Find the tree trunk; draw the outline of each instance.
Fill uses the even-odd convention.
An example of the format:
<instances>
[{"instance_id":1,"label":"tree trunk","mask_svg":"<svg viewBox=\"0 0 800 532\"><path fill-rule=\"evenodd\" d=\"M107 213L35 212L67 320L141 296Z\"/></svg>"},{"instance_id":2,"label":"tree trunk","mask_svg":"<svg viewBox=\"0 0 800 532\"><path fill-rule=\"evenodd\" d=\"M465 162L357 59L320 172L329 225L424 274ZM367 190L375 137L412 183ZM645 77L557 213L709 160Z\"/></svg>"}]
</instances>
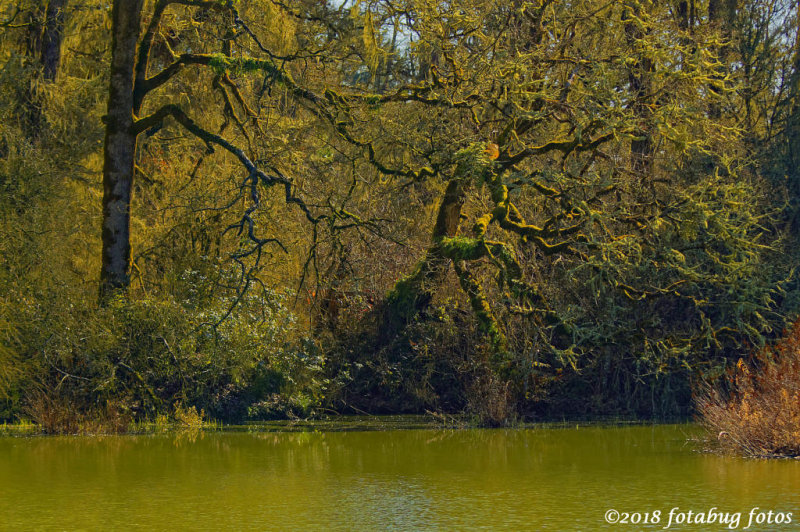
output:
<instances>
[{"instance_id":1,"label":"tree trunk","mask_svg":"<svg viewBox=\"0 0 800 532\"><path fill-rule=\"evenodd\" d=\"M504 362L503 358L507 348L507 340L498 323L484 293L481 285L468 269L464 261L454 261L454 268L459 279L460 286L469 299L471 307L478 322L478 330L488 337L493 356L492 363L495 369L503 368Z\"/></svg>"},{"instance_id":2,"label":"tree trunk","mask_svg":"<svg viewBox=\"0 0 800 532\"><path fill-rule=\"evenodd\" d=\"M457 177L449 182L440 206L432 235L433 244L411 275L398 282L387 298L385 312L385 330L390 336L395 334L397 330L427 308L433 297L435 290L442 282L449 268L450 260L441 251L439 243L444 238L457 236L462 207L465 199L462 181Z\"/></svg>"},{"instance_id":3,"label":"tree trunk","mask_svg":"<svg viewBox=\"0 0 800 532\"><path fill-rule=\"evenodd\" d=\"M800 3L797 8L797 16L796 20L798 25L794 52L793 71L790 83L789 98L791 105L786 121L786 155L787 175L791 202L794 208L792 219L792 228L797 232L800 228Z\"/></svg>"},{"instance_id":4,"label":"tree trunk","mask_svg":"<svg viewBox=\"0 0 800 532\"><path fill-rule=\"evenodd\" d=\"M800 181L800 144L800 5L798 3L796 19L798 25L794 50L793 69L789 95L792 103L787 125L789 158L790 159L791 171L796 181Z\"/></svg>"},{"instance_id":5,"label":"tree trunk","mask_svg":"<svg viewBox=\"0 0 800 532\"><path fill-rule=\"evenodd\" d=\"M61 56L61 45L63 40L64 12L68 0L51 0L43 10L41 4L33 8L29 14L28 25L27 54L38 61L42 68L42 80L49 82L55 81L59 69ZM41 99L36 88L38 83L32 83L26 106L26 119L29 138L35 139L39 137L43 123L43 116Z\"/></svg>"},{"instance_id":6,"label":"tree trunk","mask_svg":"<svg viewBox=\"0 0 800 532\"><path fill-rule=\"evenodd\" d=\"M44 29L41 41L41 62L43 66L43 76L45 80L51 81L55 80L60 63L61 55L61 44L63 39L64 17L64 11L68 0L51 0L48 4L45 15L45 20Z\"/></svg>"},{"instance_id":7,"label":"tree trunk","mask_svg":"<svg viewBox=\"0 0 800 532\"><path fill-rule=\"evenodd\" d=\"M651 131L652 125L652 112L650 108L650 100L652 92L651 78L654 68L652 59L639 56L637 52L632 52L635 61L628 70L629 83L632 101L631 105L638 122L637 138L631 141L631 154L630 167L632 172L644 182L649 180L653 165L654 145ZM628 20L625 25L626 38L631 49L635 50L637 42L646 36L636 23ZM635 18L639 19L643 15L640 5L636 2L632 2L626 7ZM623 20L629 18L631 14L625 13Z\"/></svg>"},{"instance_id":8,"label":"tree trunk","mask_svg":"<svg viewBox=\"0 0 800 532\"><path fill-rule=\"evenodd\" d=\"M137 42L139 38L143 0L115 0L112 10L112 55L104 154L103 181L104 185L102 238L103 246L100 282L100 297L103 302L116 291L125 289L129 286L130 244L130 212L136 142L136 135L133 130L134 112L134 101L133 92Z\"/></svg>"}]
</instances>

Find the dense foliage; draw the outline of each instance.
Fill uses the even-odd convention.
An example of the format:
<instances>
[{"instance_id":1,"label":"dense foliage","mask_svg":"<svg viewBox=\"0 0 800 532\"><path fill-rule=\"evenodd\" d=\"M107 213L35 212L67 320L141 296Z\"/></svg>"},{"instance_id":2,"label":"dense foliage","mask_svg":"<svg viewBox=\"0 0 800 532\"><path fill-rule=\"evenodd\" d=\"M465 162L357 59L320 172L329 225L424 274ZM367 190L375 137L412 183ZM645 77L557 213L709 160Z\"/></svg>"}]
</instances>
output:
<instances>
[{"instance_id":1,"label":"dense foliage","mask_svg":"<svg viewBox=\"0 0 800 532\"><path fill-rule=\"evenodd\" d=\"M487 0L366 2L147 0L72 3L68 0L6 0L0 11L0 419L31 418L56 430L75 430L69 415L98 416L120 425L194 407L217 419L234 420L356 412L469 412L490 425L530 416L629 415L667 417L689 413L693 383L718 379L746 352L765 343L797 316L800 288L796 274L800 153L800 20L794 5L784 0L493 2Z\"/></svg>"}]
</instances>

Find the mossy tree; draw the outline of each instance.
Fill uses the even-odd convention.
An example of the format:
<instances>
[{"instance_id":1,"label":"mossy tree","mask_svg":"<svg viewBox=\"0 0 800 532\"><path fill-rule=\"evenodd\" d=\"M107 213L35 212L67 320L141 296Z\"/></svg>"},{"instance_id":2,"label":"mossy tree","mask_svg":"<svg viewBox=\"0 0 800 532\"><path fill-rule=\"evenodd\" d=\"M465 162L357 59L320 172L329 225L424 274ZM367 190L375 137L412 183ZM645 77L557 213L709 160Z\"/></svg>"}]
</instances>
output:
<instances>
[{"instance_id":1,"label":"mossy tree","mask_svg":"<svg viewBox=\"0 0 800 532\"><path fill-rule=\"evenodd\" d=\"M407 183L441 183L437 214L432 217L428 249L411 273L395 285L381 309L382 335L392 335L427 312L452 264L456 278L493 353L493 367L508 376L520 369L519 345L509 349L508 331L512 323L522 323L538 337L534 363L576 365L577 355L627 339L646 362L635 363L646 373L654 373L680 365L685 356L700 356L701 345L714 345L720 354L769 330L774 306L769 296L773 279L760 278L761 303L746 312L713 310L698 296L724 284L736 295L724 307L755 288L736 271L751 270L765 251L753 239L772 238L759 221L769 219L767 200L736 217L724 214L745 190L758 191L742 157L740 130L730 125L730 113L719 104L734 93L719 62L729 48L716 46L728 29L693 30L685 19L658 4L627 2L564 7L551 2L498 6L466 0L455 6L385 6L377 9L403 13L409 38L408 59L427 64L430 50L437 50L437 60L424 80L400 75L383 91L345 89L329 98L337 107L335 124L343 140L362 149L364 160L382 174ZM656 309L662 327L642 325L629 335L621 330L611 333L604 319L628 321L645 308ZM681 308L692 315L691 333L670 320L666 308ZM710 239L699 254L692 251L699 236L741 235L712 246ZM703 220L712 214L718 226L707 232ZM408 121L396 124L391 117L402 108ZM702 226L699 233L683 230L693 219ZM728 329L744 333L725 336Z\"/></svg>"},{"instance_id":2,"label":"mossy tree","mask_svg":"<svg viewBox=\"0 0 800 532\"><path fill-rule=\"evenodd\" d=\"M192 0L158 0L152 8L146 27L142 31L145 1L114 1L111 14L112 38L108 111L105 120L106 126L103 210L103 247L100 283L101 299L128 286L131 261L130 229L131 201L138 138L145 132L159 130L167 118L171 118L211 150L218 147L232 155L242 166L245 173L237 199L247 197L250 204L238 221L230 227L248 239L250 244L234 254L234 260L260 256L265 245L283 246L277 238L258 235L253 215L261 206L263 190L277 188L282 190L286 204L296 206L312 225L332 217L348 217L345 213L321 214L312 212L305 200L297 195L294 182L268 161L255 162L246 147L240 147L196 122L178 103L163 102L154 110L147 103L148 97L169 83L188 67L206 69L213 74L213 87L224 97L220 113L241 130L246 139L248 123L258 131L258 119L229 73L263 73L265 89L274 82L286 86L290 94L313 106L320 106L324 100L313 92L295 84L290 73L295 61L306 61L320 53L313 45L284 56L267 48L241 17L235 2ZM179 53L172 49L180 47L163 36L162 21L170 8L196 10L192 20L194 24L221 24L217 42L209 44L213 51L204 54L189 50ZM152 53L158 37L164 41L168 59L160 70L151 73ZM242 39L250 42L245 47L238 43Z\"/></svg>"},{"instance_id":3,"label":"mossy tree","mask_svg":"<svg viewBox=\"0 0 800 532\"><path fill-rule=\"evenodd\" d=\"M325 356L343 363L325 368L327 383L370 379L356 369L373 363L376 383L356 406L363 409L403 392L405 374L418 377L419 402L392 411L460 407L480 401L487 388L519 399L546 397L540 384L561 385L560 397L613 409L631 397L649 406L661 395L651 383L686 381L695 372L714 373L743 349L781 326L798 298L791 282L785 200L793 198L797 63L795 17L779 0L740 1L732 17L718 18L720 2L506 2L368 2L136 0L129 2L67 4L61 73L41 88L42 142L19 133L21 103L39 55L24 52L29 27L5 26L0 44L0 135L2 281L8 289L0 298L0 377L19 393L25 374L80 402L120 397L140 410L180 398L205 406L227 404L252 381L271 393L313 366L304 396L320 397ZM305 337L304 349L281 351L280 339ZM97 275L103 255L103 307L97 309ZM274 301L293 301L292 312L270 313ZM277 315L300 318L290 334ZM12 19L15 6L5 3L0 22ZM129 299L119 303L111 294L128 287ZM241 288L263 282L246 298ZM297 294L298 282L318 281ZM97 180L105 163L105 191ZM104 243L94 229L105 222Z\"/></svg>"}]
</instances>

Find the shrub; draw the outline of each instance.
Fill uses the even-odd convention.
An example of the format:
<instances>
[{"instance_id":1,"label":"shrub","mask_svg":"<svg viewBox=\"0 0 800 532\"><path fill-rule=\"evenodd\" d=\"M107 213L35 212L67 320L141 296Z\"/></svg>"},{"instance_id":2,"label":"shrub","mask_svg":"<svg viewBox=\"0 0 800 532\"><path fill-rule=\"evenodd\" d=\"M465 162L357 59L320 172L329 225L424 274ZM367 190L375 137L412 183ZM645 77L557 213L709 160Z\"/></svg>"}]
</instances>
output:
<instances>
[{"instance_id":1,"label":"shrub","mask_svg":"<svg viewBox=\"0 0 800 532\"><path fill-rule=\"evenodd\" d=\"M489 427L500 427L512 424L517 419L509 383L491 373L487 374L476 379L468 388L467 392L468 402L467 411L472 414L479 425Z\"/></svg>"},{"instance_id":2,"label":"shrub","mask_svg":"<svg viewBox=\"0 0 800 532\"><path fill-rule=\"evenodd\" d=\"M330 381L324 374L326 359L316 343L305 338L294 346L286 346L268 359L260 361L255 368L246 391L250 405L247 409L247 417L252 420L261 420L281 418L303 418L312 417L318 414L328 391Z\"/></svg>"},{"instance_id":3,"label":"shrub","mask_svg":"<svg viewBox=\"0 0 800 532\"><path fill-rule=\"evenodd\" d=\"M8 417L29 417L46 431L58 433L125 431L131 421L148 421L163 415L173 416L178 424L190 424L206 415L217 420L236 421L245 418L251 406L267 401L293 406L273 408L270 417L313 414L326 389L321 375L324 358L305 343L281 294L267 291L249 293L223 322L231 301L220 297L214 306L197 308L166 295L133 300L120 298L101 308L83 295L43 290L33 303L24 297L8 298L0 309L13 318L15 333L0 337L0 352L9 354L5 363L0 356L0 383L25 370L24 383L17 378L0 388L0 401L5 401ZM97 420L99 427L88 427L88 420Z\"/></svg>"},{"instance_id":4,"label":"shrub","mask_svg":"<svg viewBox=\"0 0 800 532\"><path fill-rule=\"evenodd\" d=\"M76 404L71 397L49 393L37 392L29 395L25 413L37 424L41 431L47 434L84 434L117 433L126 432L131 423L131 416L125 407L114 401L109 401L101 407L92 406L88 408L82 404Z\"/></svg>"},{"instance_id":5,"label":"shrub","mask_svg":"<svg viewBox=\"0 0 800 532\"><path fill-rule=\"evenodd\" d=\"M800 319L776 345L758 352L749 363L740 359L737 365L728 372L728 376L722 387L707 386L696 398L701 422L714 435L721 449L751 456L800 456Z\"/></svg>"}]
</instances>

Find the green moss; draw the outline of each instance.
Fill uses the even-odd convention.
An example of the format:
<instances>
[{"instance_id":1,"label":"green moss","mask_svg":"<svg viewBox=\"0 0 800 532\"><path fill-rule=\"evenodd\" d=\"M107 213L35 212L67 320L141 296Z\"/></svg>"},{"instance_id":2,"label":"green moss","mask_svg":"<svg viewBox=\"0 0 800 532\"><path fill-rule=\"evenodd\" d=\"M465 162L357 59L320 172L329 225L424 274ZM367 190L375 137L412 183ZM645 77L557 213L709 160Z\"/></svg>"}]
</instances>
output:
<instances>
[{"instance_id":1,"label":"green moss","mask_svg":"<svg viewBox=\"0 0 800 532\"><path fill-rule=\"evenodd\" d=\"M494 214L488 213L478 218L475 223L472 230L477 239L483 237L488 229L489 224L494 220Z\"/></svg>"},{"instance_id":2,"label":"green moss","mask_svg":"<svg viewBox=\"0 0 800 532\"><path fill-rule=\"evenodd\" d=\"M281 81L289 75L284 72L280 71L270 61L259 60L248 58L234 58L221 53L215 53L210 56L209 66L217 73L231 72L239 74L243 74L257 72L265 72L275 76L277 80Z\"/></svg>"},{"instance_id":3,"label":"green moss","mask_svg":"<svg viewBox=\"0 0 800 532\"><path fill-rule=\"evenodd\" d=\"M486 151L486 145L482 143L472 143L467 147L460 150L455 153L455 159L457 166L456 175L471 179L479 183L488 179L492 174L492 161L489 157Z\"/></svg>"},{"instance_id":4,"label":"green moss","mask_svg":"<svg viewBox=\"0 0 800 532\"><path fill-rule=\"evenodd\" d=\"M486 246L483 240L464 237L452 237L448 238L443 238L439 240L438 245L442 254L453 261L468 260L475 260L486 255Z\"/></svg>"},{"instance_id":5,"label":"green moss","mask_svg":"<svg viewBox=\"0 0 800 532\"><path fill-rule=\"evenodd\" d=\"M478 330L485 335L489 341L495 363L499 365L505 358L507 347L507 339L501 330L480 284L476 278L468 271L462 262L455 262L455 267L461 287L467 295L478 323Z\"/></svg>"},{"instance_id":6,"label":"green moss","mask_svg":"<svg viewBox=\"0 0 800 532\"><path fill-rule=\"evenodd\" d=\"M508 198L508 188L499 181L494 183L491 189L491 193L492 201L496 204L500 205L504 205Z\"/></svg>"},{"instance_id":7,"label":"green moss","mask_svg":"<svg viewBox=\"0 0 800 532\"><path fill-rule=\"evenodd\" d=\"M426 268L424 261L418 264L414 271L408 276L398 281L388 295L386 299L387 309L389 313L388 319L392 321L400 320L407 321L411 319L417 313L422 293L422 282Z\"/></svg>"}]
</instances>

